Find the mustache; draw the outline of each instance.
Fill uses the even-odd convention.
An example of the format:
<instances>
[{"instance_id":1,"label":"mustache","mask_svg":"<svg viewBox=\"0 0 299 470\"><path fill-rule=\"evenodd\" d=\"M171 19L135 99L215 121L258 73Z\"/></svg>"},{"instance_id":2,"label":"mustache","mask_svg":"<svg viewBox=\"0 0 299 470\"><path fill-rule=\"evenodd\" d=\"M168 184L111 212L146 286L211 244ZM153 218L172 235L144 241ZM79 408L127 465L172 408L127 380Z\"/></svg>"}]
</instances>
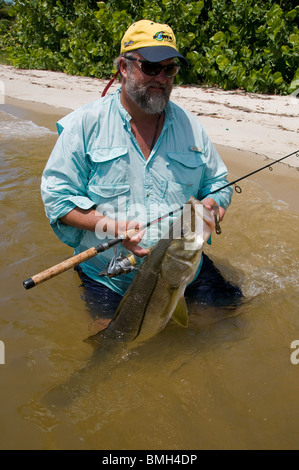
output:
<instances>
[{"instance_id":1,"label":"mustache","mask_svg":"<svg viewBox=\"0 0 299 470\"><path fill-rule=\"evenodd\" d=\"M156 83L149 82L151 83L146 84L146 89L151 88L156 88L166 90L168 88L166 84L165 85L163 84L158 84L155 82Z\"/></svg>"}]
</instances>

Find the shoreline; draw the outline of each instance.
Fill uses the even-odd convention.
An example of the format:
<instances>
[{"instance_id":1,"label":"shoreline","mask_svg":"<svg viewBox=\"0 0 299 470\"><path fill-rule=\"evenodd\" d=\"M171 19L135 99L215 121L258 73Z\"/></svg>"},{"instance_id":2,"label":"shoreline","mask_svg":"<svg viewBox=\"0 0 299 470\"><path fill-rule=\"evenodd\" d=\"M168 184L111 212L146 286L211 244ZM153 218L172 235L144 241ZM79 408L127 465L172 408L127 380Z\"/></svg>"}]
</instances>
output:
<instances>
[{"instance_id":1,"label":"shoreline","mask_svg":"<svg viewBox=\"0 0 299 470\"><path fill-rule=\"evenodd\" d=\"M196 115L206 130L213 143L217 145L222 145L259 154L275 160L291 153L299 149L299 100L292 95L288 96L263 95L244 92L240 90L228 91L210 87L203 87L195 86L174 86L171 98L174 102ZM72 76L59 72L17 69L7 65L0 65L0 77L4 90L4 98L10 98L53 106L68 111L99 98L109 80L77 76ZM295 157L289 157L287 165L299 168L299 160ZM108 93L115 92L120 85L117 80L109 89Z\"/></svg>"},{"instance_id":2,"label":"shoreline","mask_svg":"<svg viewBox=\"0 0 299 470\"><path fill-rule=\"evenodd\" d=\"M231 181L264 166L270 162L299 149L298 118L298 100L291 96L284 97L246 94L239 91L229 92L210 88L188 87L175 87L171 97L173 101L197 115L212 141L226 164ZM67 75L59 72L32 71L16 69L10 66L0 65L0 80L4 80L5 92L5 104L0 106L3 110L16 109L23 110L24 115L38 124L47 127L56 133L56 121L81 105L99 98L108 81ZM299 157L293 156L275 165L271 174L266 169L250 177L251 181L255 182L277 200L287 203L292 210L299 212L298 190L299 186ZM262 151L264 147L260 145L261 138L269 136L270 141L266 140L266 145L273 149L272 153ZM271 115L271 121L262 125L260 119ZM109 89L108 94L120 87L118 82ZM240 131L245 121L247 132Z\"/></svg>"}]
</instances>

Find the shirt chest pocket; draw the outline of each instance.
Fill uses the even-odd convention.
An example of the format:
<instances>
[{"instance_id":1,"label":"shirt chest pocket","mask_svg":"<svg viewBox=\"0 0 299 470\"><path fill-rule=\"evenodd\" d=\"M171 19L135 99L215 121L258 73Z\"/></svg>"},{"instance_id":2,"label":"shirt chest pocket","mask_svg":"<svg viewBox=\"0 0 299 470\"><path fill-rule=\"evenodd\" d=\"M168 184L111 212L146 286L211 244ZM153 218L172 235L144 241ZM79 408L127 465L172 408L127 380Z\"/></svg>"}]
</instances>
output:
<instances>
[{"instance_id":1,"label":"shirt chest pocket","mask_svg":"<svg viewBox=\"0 0 299 470\"><path fill-rule=\"evenodd\" d=\"M204 161L202 157L201 153L189 152L184 153L168 152L167 155L169 160L168 169L169 178L168 179L179 184L191 186L198 189L200 186L203 175L204 169Z\"/></svg>"},{"instance_id":2,"label":"shirt chest pocket","mask_svg":"<svg viewBox=\"0 0 299 470\"><path fill-rule=\"evenodd\" d=\"M168 152L167 154L168 158L167 171L167 189L165 195L165 199L168 204L176 204L181 205L188 201L191 195L196 198L198 197L198 191L200 187L204 169L204 162L200 155L193 152L184 153Z\"/></svg>"},{"instance_id":3,"label":"shirt chest pocket","mask_svg":"<svg viewBox=\"0 0 299 470\"><path fill-rule=\"evenodd\" d=\"M127 148L122 146L123 147L103 148L98 148L89 152L91 163L91 171L89 176L88 191L94 195L100 196L100 198L112 198L123 195L129 191L129 161Z\"/></svg>"}]
</instances>

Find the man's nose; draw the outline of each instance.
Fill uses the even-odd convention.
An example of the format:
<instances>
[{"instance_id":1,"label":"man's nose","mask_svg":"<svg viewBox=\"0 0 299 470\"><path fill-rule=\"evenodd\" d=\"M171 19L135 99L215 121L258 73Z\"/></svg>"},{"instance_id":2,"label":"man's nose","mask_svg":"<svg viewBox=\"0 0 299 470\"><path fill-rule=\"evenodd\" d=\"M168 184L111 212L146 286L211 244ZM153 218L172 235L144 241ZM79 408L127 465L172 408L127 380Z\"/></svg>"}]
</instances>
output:
<instances>
[{"instance_id":1,"label":"man's nose","mask_svg":"<svg viewBox=\"0 0 299 470\"><path fill-rule=\"evenodd\" d=\"M164 83L163 84L167 83L168 80L171 80L171 78L167 77L165 73L165 71L166 70L162 69L159 74L154 77L154 79L160 83Z\"/></svg>"}]
</instances>

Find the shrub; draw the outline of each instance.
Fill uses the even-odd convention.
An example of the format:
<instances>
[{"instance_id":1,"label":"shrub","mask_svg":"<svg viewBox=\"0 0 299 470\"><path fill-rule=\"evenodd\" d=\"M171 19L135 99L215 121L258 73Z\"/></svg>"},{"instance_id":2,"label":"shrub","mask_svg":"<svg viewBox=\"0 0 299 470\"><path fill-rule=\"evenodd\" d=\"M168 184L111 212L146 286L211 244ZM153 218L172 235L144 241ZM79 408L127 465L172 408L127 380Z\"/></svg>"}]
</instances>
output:
<instances>
[{"instance_id":1,"label":"shrub","mask_svg":"<svg viewBox=\"0 0 299 470\"><path fill-rule=\"evenodd\" d=\"M182 69L177 83L215 85L227 89L241 88L250 92L289 94L298 87L299 73L298 65L299 33L298 27L299 9L292 0L266 0L257 4L254 0L207 0L203 1L173 0L109 0L98 2L91 0L16 0L12 10L16 18L14 26L5 37L5 46L9 54L11 62L16 67L58 70L73 74L106 78L110 76L114 59L119 53L120 40L125 31L133 21L146 18L162 23L168 23L175 31L180 51L187 57L190 63L190 68L186 70Z\"/></svg>"}]
</instances>

